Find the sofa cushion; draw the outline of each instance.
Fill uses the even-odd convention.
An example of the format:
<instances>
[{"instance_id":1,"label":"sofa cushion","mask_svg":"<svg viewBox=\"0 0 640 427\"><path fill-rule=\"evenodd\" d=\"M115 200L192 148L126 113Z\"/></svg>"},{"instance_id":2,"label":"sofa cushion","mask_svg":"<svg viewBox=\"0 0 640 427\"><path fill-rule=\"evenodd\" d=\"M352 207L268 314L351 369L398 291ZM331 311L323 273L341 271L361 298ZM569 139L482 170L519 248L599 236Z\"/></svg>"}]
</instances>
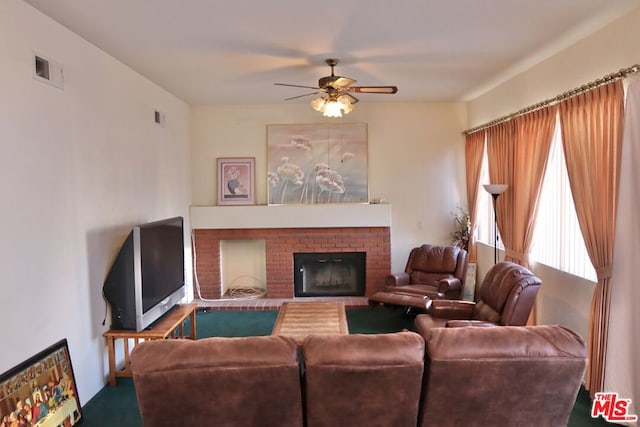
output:
<instances>
[{"instance_id":1,"label":"sofa cushion","mask_svg":"<svg viewBox=\"0 0 640 427\"><path fill-rule=\"evenodd\" d=\"M329 426L416 426L424 365L424 340L417 334L410 331L390 334L366 335L317 335L308 337L302 345L305 366L306 418L308 427Z\"/></svg>"},{"instance_id":2,"label":"sofa cushion","mask_svg":"<svg viewBox=\"0 0 640 427\"><path fill-rule=\"evenodd\" d=\"M474 315L473 315L476 320L480 320L484 321L497 323L501 319L501 314L495 309L484 301L480 299L476 304L474 308Z\"/></svg>"},{"instance_id":3,"label":"sofa cushion","mask_svg":"<svg viewBox=\"0 0 640 427\"><path fill-rule=\"evenodd\" d=\"M186 425L214 425L219 426L260 425L301 426L303 421L297 346L293 340L282 336L238 338L208 338L195 341L187 340L160 340L144 342L134 347L130 357L134 381L140 409L145 427Z\"/></svg>"},{"instance_id":4,"label":"sofa cushion","mask_svg":"<svg viewBox=\"0 0 640 427\"><path fill-rule=\"evenodd\" d=\"M510 326L487 328L464 327L456 328L432 328L426 337L427 355L425 365L425 381L420 425L425 426L528 426L535 427L544 425L555 426L566 425L584 374L586 365L586 351L583 339L563 327L546 325L530 327ZM454 401L456 410L451 410Z\"/></svg>"},{"instance_id":5,"label":"sofa cushion","mask_svg":"<svg viewBox=\"0 0 640 427\"><path fill-rule=\"evenodd\" d=\"M411 285L420 284L429 285L430 290L437 291L438 283L440 280L445 279L451 277L451 274L447 273L440 273L426 272L418 270L413 270L410 274L410 281Z\"/></svg>"},{"instance_id":6,"label":"sofa cushion","mask_svg":"<svg viewBox=\"0 0 640 427\"><path fill-rule=\"evenodd\" d=\"M457 265L457 260L460 248L456 246L435 246L424 244L417 249L410 266L411 270L415 270L434 273L439 273L446 277L455 273ZM438 274L429 279L437 281ZM417 281L419 283L427 280L427 276L422 279Z\"/></svg>"}]
</instances>

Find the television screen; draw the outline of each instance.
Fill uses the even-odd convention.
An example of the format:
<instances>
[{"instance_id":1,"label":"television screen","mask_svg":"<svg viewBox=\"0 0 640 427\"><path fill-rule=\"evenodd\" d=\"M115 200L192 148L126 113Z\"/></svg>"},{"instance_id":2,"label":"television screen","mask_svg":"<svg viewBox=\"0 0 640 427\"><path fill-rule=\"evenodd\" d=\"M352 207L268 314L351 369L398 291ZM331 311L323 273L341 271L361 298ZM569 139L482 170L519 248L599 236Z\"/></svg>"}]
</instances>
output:
<instances>
[{"instance_id":1,"label":"television screen","mask_svg":"<svg viewBox=\"0 0 640 427\"><path fill-rule=\"evenodd\" d=\"M142 284L142 309L144 314L176 290L184 285L184 241L182 225L182 219L173 221L140 225L140 260Z\"/></svg>"}]
</instances>

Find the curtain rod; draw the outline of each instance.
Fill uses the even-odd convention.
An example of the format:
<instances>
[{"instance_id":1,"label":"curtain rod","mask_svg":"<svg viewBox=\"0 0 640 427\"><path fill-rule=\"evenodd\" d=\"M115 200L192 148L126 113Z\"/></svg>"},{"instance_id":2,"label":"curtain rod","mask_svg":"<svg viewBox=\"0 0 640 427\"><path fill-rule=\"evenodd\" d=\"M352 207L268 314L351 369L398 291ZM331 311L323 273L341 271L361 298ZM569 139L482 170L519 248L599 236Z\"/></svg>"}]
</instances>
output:
<instances>
[{"instance_id":1,"label":"curtain rod","mask_svg":"<svg viewBox=\"0 0 640 427\"><path fill-rule=\"evenodd\" d=\"M640 65L636 64L630 67L622 69L615 73L610 74L596 80L572 89L554 97L532 105L518 111L496 119L481 125L463 131L463 134L470 134L510 120L514 118L540 109L585 92L592 89L619 79L625 78L627 75L640 72Z\"/></svg>"}]
</instances>

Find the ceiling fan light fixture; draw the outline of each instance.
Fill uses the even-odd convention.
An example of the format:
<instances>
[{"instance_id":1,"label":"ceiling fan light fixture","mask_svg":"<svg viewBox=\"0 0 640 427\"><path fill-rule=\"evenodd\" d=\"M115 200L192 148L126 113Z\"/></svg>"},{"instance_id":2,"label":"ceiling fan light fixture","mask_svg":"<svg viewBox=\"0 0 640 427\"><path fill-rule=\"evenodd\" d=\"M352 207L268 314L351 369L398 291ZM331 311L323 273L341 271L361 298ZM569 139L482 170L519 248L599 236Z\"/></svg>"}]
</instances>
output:
<instances>
[{"instance_id":1,"label":"ceiling fan light fixture","mask_svg":"<svg viewBox=\"0 0 640 427\"><path fill-rule=\"evenodd\" d=\"M333 101L329 100L331 101L325 103L324 108L323 115L326 117L342 117L343 113L343 108L344 108L343 104L337 101Z\"/></svg>"},{"instance_id":2,"label":"ceiling fan light fixture","mask_svg":"<svg viewBox=\"0 0 640 427\"><path fill-rule=\"evenodd\" d=\"M344 114L346 114L350 113L353 109L353 105L350 97L346 95L342 95L338 96L337 101L337 102L343 105L341 109L343 110Z\"/></svg>"},{"instance_id":3,"label":"ceiling fan light fixture","mask_svg":"<svg viewBox=\"0 0 640 427\"><path fill-rule=\"evenodd\" d=\"M350 98L346 95L341 95L336 98L337 102L338 102L344 105L350 105L351 103L351 102Z\"/></svg>"},{"instance_id":4,"label":"ceiling fan light fixture","mask_svg":"<svg viewBox=\"0 0 640 427\"><path fill-rule=\"evenodd\" d=\"M314 99L310 102L310 103L312 107L315 111L322 112L324 112L324 107L326 103L326 101L323 97L319 97Z\"/></svg>"},{"instance_id":5,"label":"ceiling fan light fixture","mask_svg":"<svg viewBox=\"0 0 640 427\"><path fill-rule=\"evenodd\" d=\"M319 97L312 100L310 104L314 110L322 113L326 117L341 117L346 114L347 114L353 110L353 106L349 97L345 95L342 95L338 97L331 97L327 98L323 97Z\"/></svg>"}]
</instances>

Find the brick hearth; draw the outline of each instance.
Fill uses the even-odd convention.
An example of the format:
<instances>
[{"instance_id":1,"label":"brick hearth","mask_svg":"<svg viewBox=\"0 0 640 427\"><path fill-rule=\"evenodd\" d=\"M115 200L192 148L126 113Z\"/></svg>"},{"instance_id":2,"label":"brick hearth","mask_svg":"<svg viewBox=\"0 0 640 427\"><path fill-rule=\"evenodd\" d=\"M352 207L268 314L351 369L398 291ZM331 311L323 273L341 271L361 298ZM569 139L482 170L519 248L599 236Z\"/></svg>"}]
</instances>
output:
<instances>
[{"instance_id":1,"label":"brick hearth","mask_svg":"<svg viewBox=\"0 0 640 427\"><path fill-rule=\"evenodd\" d=\"M208 299L220 299L221 292L220 240L264 240L266 253L266 298L294 298L293 279L293 252L366 252L366 297L385 287L385 276L390 272L390 227L332 227L330 228L298 228L214 229L200 228L194 230L194 241L196 257L196 269L202 297Z\"/></svg>"}]
</instances>

